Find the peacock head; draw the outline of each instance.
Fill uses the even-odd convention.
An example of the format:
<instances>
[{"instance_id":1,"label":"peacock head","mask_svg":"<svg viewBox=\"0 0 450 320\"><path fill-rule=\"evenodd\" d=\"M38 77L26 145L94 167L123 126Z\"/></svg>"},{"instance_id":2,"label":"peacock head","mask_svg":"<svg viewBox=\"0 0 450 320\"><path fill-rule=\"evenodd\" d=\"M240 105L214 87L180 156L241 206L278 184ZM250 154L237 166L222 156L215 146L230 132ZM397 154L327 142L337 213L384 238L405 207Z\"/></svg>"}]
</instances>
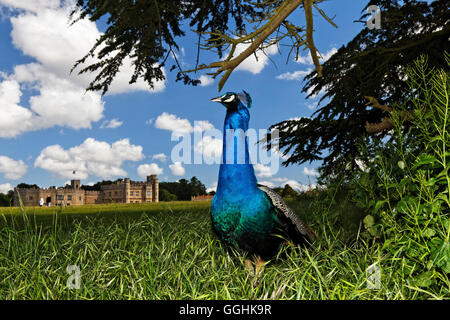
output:
<instances>
[{"instance_id":1,"label":"peacock head","mask_svg":"<svg viewBox=\"0 0 450 320\"><path fill-rule=\"evenodd\" d=\"M252 107L251 106L252 102L250 95L245 91L239 94L232 92L228 92L218 97L211 99L211 101L218 102L227 108L227 115L225 119L225 128L236 129L240 128L246 130L248 126L248 123L250 116L248 108Z\"/></svg>"},{"instance_id":2,"label":"peacock head","mask_svg":"<svg viewBox=\"0 0 450 320\"><path fill-rule=\"evenodd\" d=\"M228 92L218 97L214 98L213 98L209 101L218 102L225 106L228 110L232 110L236 109L237 110L241 107L245 107L244 104L245 103L247 108L250 108L251 106L252 101L250 96L246 91L242 91L244 92L238 94L233 92Z\"/></svg>"}]
</instances>

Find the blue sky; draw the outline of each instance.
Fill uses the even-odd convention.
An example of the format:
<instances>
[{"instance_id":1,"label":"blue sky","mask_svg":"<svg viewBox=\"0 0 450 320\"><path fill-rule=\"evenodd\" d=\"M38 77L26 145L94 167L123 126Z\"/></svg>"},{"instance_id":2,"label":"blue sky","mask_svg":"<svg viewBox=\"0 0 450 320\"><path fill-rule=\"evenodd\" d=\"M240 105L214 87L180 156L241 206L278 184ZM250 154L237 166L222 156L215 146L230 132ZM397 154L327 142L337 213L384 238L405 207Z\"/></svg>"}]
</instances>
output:
<instances>
[{"instance_id":1,"label":"blue sky","mask_svg":"<svg viewBox=\"0 0 450 320\"><path fill-rule=\"evenodd\" d=\"M204 128L222 129L225 110L221 105L208 100L220 94L217 89L218 80L203 78L202 86L192 87L175 81L176 74L166 69L167 79L152 92L142 80L132 86L127 84L132 71L125 65L109 94L103 97L98 93L84 91L92 76L69 75L69 70L77 58L81 58L89 49L105 26L82 20L70 28L67 24L67 15L71 8L71 1L49 0L0 0L0 192L4 192L22 182L39 185L43 187L63 185L72 178L79 178L86 184L105 179L129 177L133 180L143 180L147 174L157 173L161 181L171 181L196 176L212 190L217 182L219 165L172 163L171 152L177 141L171 141L172 131L193 132L194 121L203 121ZM222 92L247 90L251 95L253 100L250 128L264 129L277 122L292 118L308 117L315 111L318 98L306 100L301 91L303 76L312 67L308 51L304 51L300 60L286 62L287 50L282 48L282 54L269 50L270 57L275 65L263 56L257 61L251 58L238 70L234 71ZM335 18L336 30L315 11L315 43L325 59L337 49L353 38L366 25L352 22L358 19L366 1L332 0L319 5L328 15ZM259 180L271 186L289 184L300 190L302 186L315 181L316 169L321 163L315 162L298 166L282 167L275 173L268 172L267 166L257 165L256 172ZM195 37L189 35L180 40L181 50L177 54L183 64L192 66L196 55ZM220 142L208 138L204 143L203 153L220 148ZM291 18L304 26L303 11L297 10ZM203 63L211 62L212 56L202 52Z\"/></svg>"}]
</instances>

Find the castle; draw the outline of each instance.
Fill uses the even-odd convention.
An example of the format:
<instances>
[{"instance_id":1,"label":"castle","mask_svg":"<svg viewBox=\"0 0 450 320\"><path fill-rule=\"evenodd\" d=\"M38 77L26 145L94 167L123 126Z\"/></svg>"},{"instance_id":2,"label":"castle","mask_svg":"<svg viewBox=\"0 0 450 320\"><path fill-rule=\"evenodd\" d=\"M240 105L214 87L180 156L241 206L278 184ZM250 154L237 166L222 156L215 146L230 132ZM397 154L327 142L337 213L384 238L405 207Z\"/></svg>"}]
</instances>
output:
<instances>
[{"instance_id":1,"label":"castle","mask_svg":"<svg viewBox=\"0 0 450 320\"><path fill-rule=\"evenodd\" d=\"M71 184L58 188L54 187L46 188L16 188L14 192L14 206L20 206L19 195L24 206L39 206L42 198L45 203L49 202L53 205L81 205L111 203L132 203L159 202L159 183L156 175L150 175L145 182L138 182L132 181L128 178L121 180L109 185L102 185L100 191L91 191L82 189L80 185L80 180L71 180Z\"/></svg>"}]
</instances>

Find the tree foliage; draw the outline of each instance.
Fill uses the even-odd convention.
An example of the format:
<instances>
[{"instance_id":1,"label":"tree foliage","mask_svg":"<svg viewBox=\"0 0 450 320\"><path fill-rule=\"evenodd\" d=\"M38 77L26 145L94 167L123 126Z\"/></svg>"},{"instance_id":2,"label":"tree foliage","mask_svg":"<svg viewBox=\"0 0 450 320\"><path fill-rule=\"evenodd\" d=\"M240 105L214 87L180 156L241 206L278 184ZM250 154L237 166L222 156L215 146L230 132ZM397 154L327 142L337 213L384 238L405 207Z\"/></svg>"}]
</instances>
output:
<instances>
[{"instance_id":1,"label":"tree foliage","mask_svg":"<svg viewBox=\"0 0 450 320\"><path fill-rule=\"evenodd\" d=\"M281 193L281 196L284 198L289 198L293 197L294 198L298 196L298 193L288 184L287 183L284 187L284 188Z\"/></svg>"},{"instance_id":2,"label":"tree foliage","mask_svg":"<svg viewBox=\"0 0 450 320\"><path fill-rule=\"evenodd\" d=\"M202 195L206 195L206 188L204 184L194 176L189 181L185 179L181 179L176 182L160 182L159 184L160 200L161 198L161 191L164 190L168 192L166 194L164 191L163 197L169 196L168 194L176 195L176 199L181 200L190 201L192 196Z\"/></svg>"},{"instance_id":3,"label":"tree foliage","mask_svg":"<svg viewBox=\"0 0 450 320\"><path fill-rule=\"evenodd\" d=\"M103 180L96 183L91 186L89 185L83 185L82 184L81 189L89 191L100 191L102 186L105 185L110 185L122 180L124 179L118 179L114 181L108 180Z\"/></svg>"},{"instance_id":4,"label":"tree foliage","mask_svg":"<svg viewBox=\"0 0 450 320\"><path fill-rule=\"evenodd\" d=\"M450 144L450 124L448 120L450 112L450 94L449 79L450 55L445 53L446 69L430 68L426 56L421 57L405 70L408 75L409 90L404 94L410 97L405 104L395 104L389 120L393 123L393 140L373 146L377 155L364 171L360 170L351 183L351 193L358 206L370 213L363 221L370 236L384 239L381 255L392 261L397 270L408 275L408 285L429 289L445 287L450 273L450 199L449 195L450 183L450 164L448 159ZM401 115L406 106L415 116L409 121L413 124L407 127ZM367 152L364 146L360 148L362 153Z\"/></svg>"},{"instance_id":5,"label":"tree foliage","mask_svg":"<svg viewBox=\"0 0 450 320\"><path fill-rule=\"evenodd\" d=\"M14 195L14 191L11 190L6 193L7 194L1 193L0 194L0 207L7 207L12 206L13 202Z\"/></svg>"},{"instance_id":6,"label":"tree foliage","mask_svg":"<svg viewBox=\"0 0 450 320\"><path fill-rule=\"evenodd\" d=\"M78 14L76 10L72 14L76 21L88 17L92 21L96 21L107 15L107 29L87 55L76 63L75 67L82 64L89 58L95 56L99 60L84 68L80 72L91 72L100 71L87 90L101 90L106 93L108 88L126 57L130 57L133 61L134 71L129 83L135 83L140 76L153 88L155 81L160 81L165 79L162 69L165 65L169 56L176 57L173 50L178 50L177 38L185 36L183 21L189 19L189 27L199 32L207 30L225 32L233 22L238 30L242 30L244 26L244 18L255 17L256 13L252 6L241 1L212 0L196 1L171 1L141 0L131 1L109 0L77 0ZM177 80L183 80L185 84L198 84L198 80L193 80L181 71L178 64L179 70Z\"/></svg>"},{"instance_id":7,"label":"tree foliage","mask_svg":"<svg viewBox=\"0 0 450 320\"><path fill-rule=\"evenodd\" d=\"M367 144L374 139L382 139L388 135L387 129L368 136L366 129L371 126L379 124L386 116L386 110L368 107L366 96L374 97L381 104L388 105L406 101L405 92L409 92L405 74L402 68L412 63L422 54L427 54L430 67L447 68L442 54L447 47L450 34L448 1L442 0L435 1L430 4L424 1L372 0L366 5L378 5L381 9L381 29L371 29L365 28L347 44L341 47L322 67L322 77L316 77L316 70L306 76L302 91L308 93L309 98L323 91L324 93L319 102L328 102L322 106L309 118L284 121L271 126L280 130L280 149L290 156L283 165L300 164L310 161L323 160L322 176L339 173L348 165L355 169L356 164L354 160L359 156L357 145L364 138ZM367 16L365 9L360 21L364 23Z\"/></svg>"},{"instance_id":8,"label":"tree foliage","mask_svg":"<svg viewBox=\"0 0 450 320\"><path fill-rule=\"evenodd\" d=\"M30 185L32 184L21 183L17 185L17 188L25 188L23 189L32 188L39 189L40 187L38 185L34 184Z\"/></svg>"},{"instance_id":9,"label":"tree foliage","mask_svg":"<svg viewBox=\"0 0 450 320\"><path fill-rule=\"evenodd\" d=\"M128 1L118 0L78 0L76 8L72 13L73 23L86 17L93 21L97 21L104 17L108 18L106 30L87 54L74 65L73 70L82 65L79 73L98 72L94 80L87 89L106 93L111 83L116 76L125 58L131 58L134 70L130 83L135 83L140 76L153 88L156 81L165 80L163 69L171 55L177 62L170 69L178 69L177 80L181 80L186 84L197 85L199 81L191 78L187 73L205 69L216 69L210 74L214 78L223 73L219 86L219 91L234 69L243 61L257 50L262 50L271 45L277 45L283 40L287 39L291 41L290 45L297 55L300 49L305 47L309 49L319 77L321 73L318 55L313 38L313 7L328 21L335 26L333 22L316 5L324 0L259 0L255 1L225 0L176 1L138 0ZM177 59L175 51L179 49L178 40L185 35L187 27L197 33L198 37L196 63L192 70L183 70ZM306 28L298 26L287 20L288 16L299 7L303 7L306 23ZM208 64L199 64L201 49L216 52L221 60ZM248 46L239 54L234 56L238 44ZM222 59L225 52L227 57Z\"/></svg>"},{"instance_id":10,"label":"tree foliage","mask_svg":"<svg viewBox=\"0 0 450 320\"><path fill-rule=\"evenodd\" d=\"M176 195L173 194L166 190L166 189L163 188L159 190L159 201L174 201L178 200Z\"/></svg>"}]
</instances>

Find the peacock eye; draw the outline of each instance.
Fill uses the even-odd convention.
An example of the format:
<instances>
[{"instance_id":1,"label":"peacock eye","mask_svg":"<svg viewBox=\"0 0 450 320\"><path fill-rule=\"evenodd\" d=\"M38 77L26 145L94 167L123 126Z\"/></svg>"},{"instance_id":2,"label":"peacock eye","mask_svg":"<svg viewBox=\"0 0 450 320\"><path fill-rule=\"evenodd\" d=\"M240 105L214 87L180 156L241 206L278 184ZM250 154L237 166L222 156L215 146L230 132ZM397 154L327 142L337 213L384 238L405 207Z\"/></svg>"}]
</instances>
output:
<instances>
[{"instance_id":1,"label":"peacock eye","mask_svg":"<svg viewBox=\"0 0 450 320\"><path fill-rule=\"evenodd\" d=\"M227 99L224 100L224 102L228 102L226 103L233 101L235 99L235 95L227 95L223 97Z\"/></svg>"}]
</instances>

